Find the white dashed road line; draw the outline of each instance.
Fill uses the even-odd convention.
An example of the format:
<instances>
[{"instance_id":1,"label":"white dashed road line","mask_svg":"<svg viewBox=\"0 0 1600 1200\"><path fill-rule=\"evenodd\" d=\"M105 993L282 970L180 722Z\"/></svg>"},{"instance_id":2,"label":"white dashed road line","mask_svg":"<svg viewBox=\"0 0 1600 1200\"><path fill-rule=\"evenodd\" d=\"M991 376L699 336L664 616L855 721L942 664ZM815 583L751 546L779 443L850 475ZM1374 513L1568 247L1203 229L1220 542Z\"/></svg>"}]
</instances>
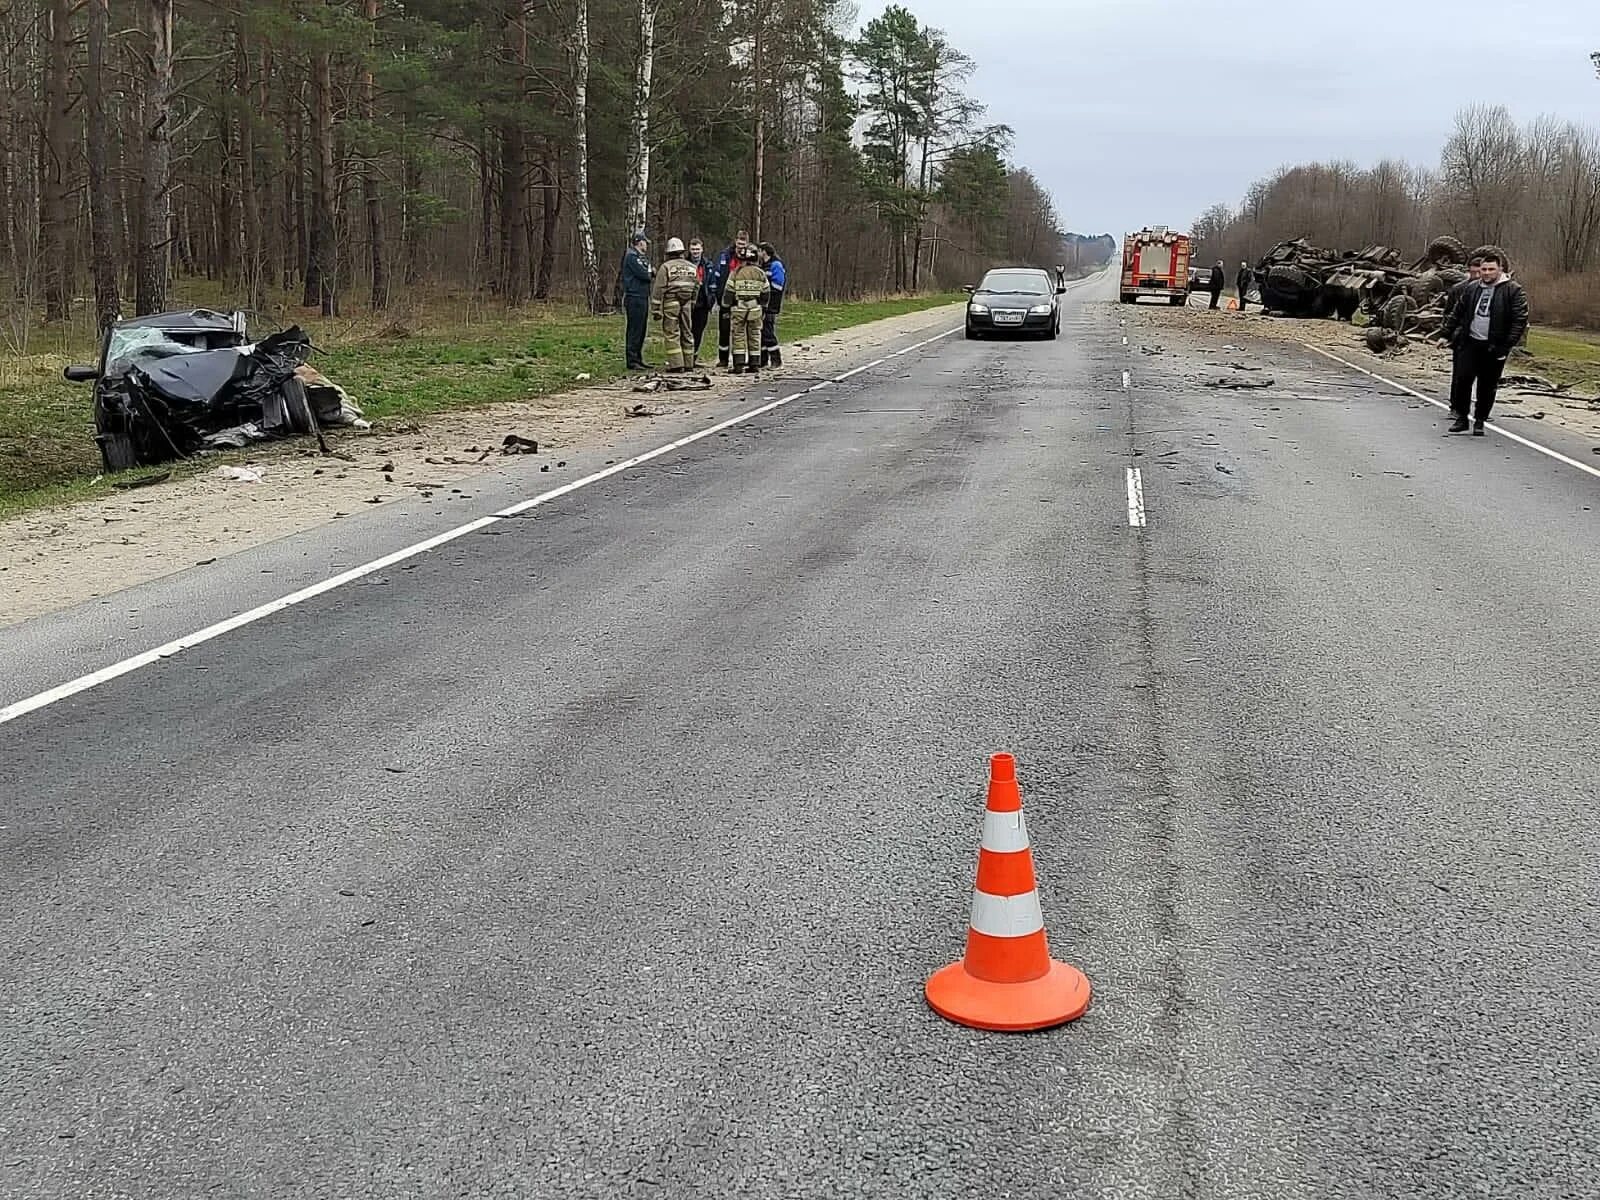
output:
<instances>
[{"instance_id":1,"label":"white dashed road line","mask_svg":"<svg viewBox=\"0 0 1600 1200\"><path fill-rule=\"evenodd\" d=\"M811 394L962 331L958 326L810 387L765 404L551 490L346 571L156 647L0 708L1 725L188 650L302 603L552 501L771 412Z\"/></svg>"},{"instance_id":2,"label":"white dashed road line","mask_svg":"<svg viewBox=\"0 0 1600 1200\"><path fill-rule=\"evenodd\" d=\"M1128 518L1129 527L1145 528L1147 519L1141 472L1139 468L1127 468Z\"/></svg>"}]
</instances>

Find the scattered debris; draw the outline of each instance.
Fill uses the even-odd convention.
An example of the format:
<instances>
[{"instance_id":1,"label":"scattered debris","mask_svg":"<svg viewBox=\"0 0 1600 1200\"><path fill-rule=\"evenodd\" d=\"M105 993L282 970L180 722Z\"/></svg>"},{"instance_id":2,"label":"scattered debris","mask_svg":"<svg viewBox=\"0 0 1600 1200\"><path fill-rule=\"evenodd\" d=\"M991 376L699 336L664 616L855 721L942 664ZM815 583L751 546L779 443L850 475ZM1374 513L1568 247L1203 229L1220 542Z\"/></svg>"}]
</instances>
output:
<instances>
[{"instance_id":1,"label":"scattered debris","mask_svg":"<svg viewBox=\"0 0 1600 1200\"><path fill-rule=\"evenodd\" d=\"M1228 475L1233 475L1235 471L1219 462L1215 464L1215 470Z\"/></svg>"},{"instance_id":2,"label":"scattered debris","mask_svg":"<svg viewBox=\"0 0 1600 1200\"><path fill-rule=\"evenodd\" d=\"M111 484L115 488L121 490L130 490L142 488L168 481L172 478L172 471L167 471L130 480L116 480Z\"/></svg>"},{"instance_id":3,"label":"scattered debris","mask_svg":"<svg viewBox=\"0 0 1600 1200\"><path fill-rule=\"evenodd\" d=\"M666 391L711 390L712 381L709 375L670 375L651 378L635 385L632 390L638 393L651 393Z\"/></svg>"},{"instance_id":4,"label":"scattered debris","mask_svg":"<svg viewBox=\"0 0 1600 1200\"><path fill-rule=\"evenodd\" d=\"M592 380L592 374L587 372L576 373L574 379L579 382L586 382Z\"/></svg>"},{"instance_id":5,"label":"scattered debris","mask_svg":"<svg viewBox=\"0 0 1600 1200\"><path fill-rule=\"evenodd\" d=\"M213 474L219 477L245 483L257 483L262 482L263 476L256 470L234 466L219 466Z\"/></svg>"},{"instance_id":6,"label":"scattered debris","mask_svg":"<svg viewBox=\"0 0 1600 1200\"><path fill-rule=\"evenodd\" d=\"M668 415L664 410L653 409L643 404L637 404L623 408L623 415L628 418L653 418Z\"/></svg>"},{"instance_id":7,"label":"scattered debris","mask_svg":"<svg viewBox=\"0 0 1600 1200\"><path fill-rule=\"evenodd\" d=\"M1238 390L1267 388L1275 385L1275 380L1271 377L1260 379L1248 379L1225 376L1205 381L1205 387Z\"/></svg>"},{"instance_id":8,"label":"scattered debris","mask_svg":"<svg viewBox=\"0 0 1600 1200\"><path fill-rule=\"evenodd\" d=\"M538 453L539 444L536 440L527 438L516 434L507 434L504 439L500 451L502 455L525 455Z\"/></svg>"}]
</instances>

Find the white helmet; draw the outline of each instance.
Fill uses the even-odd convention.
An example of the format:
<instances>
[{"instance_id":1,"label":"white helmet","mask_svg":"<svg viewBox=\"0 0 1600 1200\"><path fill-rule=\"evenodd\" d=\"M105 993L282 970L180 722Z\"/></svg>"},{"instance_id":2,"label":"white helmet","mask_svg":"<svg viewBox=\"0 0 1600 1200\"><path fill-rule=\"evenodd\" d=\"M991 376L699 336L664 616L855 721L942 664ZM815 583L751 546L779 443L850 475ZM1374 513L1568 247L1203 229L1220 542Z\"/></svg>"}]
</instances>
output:
<instances>
[{"instance_id":1,"label":"white helmet","mask_svg":"<svg viewBox=\"0 0 1600 1200\"><path fill-rule=\"evenodd\" d=\"M685 248L683 241L677 237L672 237L668 241L665 247L665 252L669 254L674 253L680 253L684 252Z\"/></svg>"}]
</instances>

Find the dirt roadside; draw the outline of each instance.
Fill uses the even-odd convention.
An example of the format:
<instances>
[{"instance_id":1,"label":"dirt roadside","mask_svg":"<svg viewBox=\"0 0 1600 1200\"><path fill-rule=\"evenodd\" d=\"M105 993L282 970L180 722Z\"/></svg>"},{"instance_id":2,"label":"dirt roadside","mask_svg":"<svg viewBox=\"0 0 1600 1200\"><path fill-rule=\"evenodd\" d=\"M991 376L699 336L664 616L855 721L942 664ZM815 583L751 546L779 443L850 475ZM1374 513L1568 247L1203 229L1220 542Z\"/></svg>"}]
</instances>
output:
<instances>
[{"instance_id":1,"label":"dirt roadside","mask_svg":"<svg viewBox=\"0 0 1600 1200\"><path fill-rule=\"evenodd\" d=\"M1131 329L1138 329L1145 345L1159 345L1164 330L1201 338L1219 349L1248 340L1317 347L1437 399L1446 400L1449 392L1450 359L1448 351L1415 341L1397 355L1379 357L1366 348L1359 328L1336 321L1302 320L1266 317L1258 313L1214 312L1202 307L1172 308L1139 305L1121 307ZM1561 428L1600 446L1600 406L1589 405L1576 398L1522 395L1514 384L1502 389L1492 418L1511 427L1535 421ZM1510 373L1538 374L1537 364L1511 365Z\"/></svg>"},{"instance_id":2,"label":"dirt roadside","mask_svg":"<svg viewBox=\"0 0 1600 1200\"><path fill-rule=\"evenodd\" d=\"M443 414L420 421L379 424L369 431L337 434L329 442L345 458L325 457L296 443L266 448L240 464L260 474L260 482L242 482L209 472L98 500L20 515L0 524L0 627L58 610L345 517L367 507L419 494L450 491L508 461L499 452L506 435L516 434L539 442L539 461L550 465L552 486L560 482L561 452L601 445L640 422L624 411L640 403L659 414L691 412L718 404L750 383L713 371L711 391L646 394L633 392L637 379L550 396L534 402ZM761 375L762 395L826 372L827 368L893 338L949 327L955 308L936 308L824 334L785 348L785 368Z\"/></svg>"}]
</instances>

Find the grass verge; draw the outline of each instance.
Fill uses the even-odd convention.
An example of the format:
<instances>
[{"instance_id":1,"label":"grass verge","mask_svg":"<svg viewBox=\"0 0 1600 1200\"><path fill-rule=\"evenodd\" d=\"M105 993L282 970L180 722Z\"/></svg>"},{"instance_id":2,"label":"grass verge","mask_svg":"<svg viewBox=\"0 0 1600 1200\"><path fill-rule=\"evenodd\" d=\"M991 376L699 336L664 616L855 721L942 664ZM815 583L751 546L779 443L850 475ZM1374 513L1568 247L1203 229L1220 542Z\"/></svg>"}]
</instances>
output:
<instances>
[{"instance_id":1,"label":"grass verge","mask_svg":"<svg viewBox=\"0 0 1600 1200\"><path fill-rule=\"evenodd\" d=\"M474 311L462 300L437 302L404 315L325 320L290 316L279 325L299 318L321 350L313 363L350 393L374 422L537 398L623 375L623 319L591 317L570 305L534 305L512 314ZM100 476L100 460L93 438L90 387L65 383L59 372L70 361L93 361L93 344L85 337L58 339L48 353L0 358L0 519L36 508L107 494L112 482ZM955 303L957 294L844 303L790 302L779 327L785 345L851 326ZM653 335L646 355L661 361L660 341ZM252 328L263 333L270 322Z\"/></svg>"},{"instance_id":2,"label":"grass verge","mask_svg":"<svg viewBox=\"0 0 1600 1200\"><path fill-rule=\"evenodd\" d=\"M1531 371L1548 377L1559 384L1570 384L1590 394L1600 392L1600 336L1536 328L1529 333L1527 347L1533 356Z\"/></svg>"}]
</instances>

